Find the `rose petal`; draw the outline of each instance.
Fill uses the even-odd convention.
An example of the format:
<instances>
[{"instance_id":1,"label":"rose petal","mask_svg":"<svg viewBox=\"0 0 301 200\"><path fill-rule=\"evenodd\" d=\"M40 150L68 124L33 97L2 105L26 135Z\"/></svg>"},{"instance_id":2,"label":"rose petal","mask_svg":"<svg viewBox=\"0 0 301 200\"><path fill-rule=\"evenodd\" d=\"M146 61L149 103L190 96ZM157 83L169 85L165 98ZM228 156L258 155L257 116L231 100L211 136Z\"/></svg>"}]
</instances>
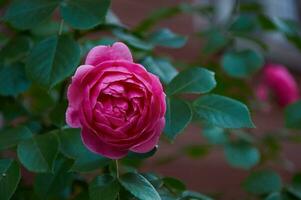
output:
<instances>
[{"instance_id":1,"label":"rose petal","mask_svg":"<svg viewBox=\"0 0 301 200\"><path fill-rule=\"evenodd\" d=\"M100 154L108 158L113 159L119 159L127 155L128 151L129 150L121 150L120 148L109 145L105 143L101 140L92 132L88 129L83 127L81 134L82 140L85 146L91 151L95 153Z\"/></svg>"},{"instance_id":2,"label":"rose petal","mask_svg":"<svg viewBox=\"0 0 301 200\"><path fill-rule=\"evenodd\" d=\"M162 118L157 122L157 125L153 131L153 134L147 133L144 134L149 135L153 136L146 140L144 140L140 143L130 148L131 151L139 153L145 153L153 149L158 142L160 137L160 135L165 125L165 120L166 119Z\"/></svg>"},{"instance_id":3,"label":"rose petal","mask_svg":"<svg viewBox=\"0 0 301 200\"><path fill-rule=\"evenodd\" d=\"M79 112L79 107L81 103L82 99L82 95L83 87L85 87L81 84L81 80L86 76L88 72L92 70L94 67L90 65L80 65L82 66L78 67L76 71L74 76L72 77L72 81L68 88L67 94L67 98L69 103L66 113L66 120L67 124L71 127L76 128L80 127L79 115L78 110Z\"/></svg>"},{"instance_id":4,"label":"rose petal","mask_svg":"<svg viewBox=\"0 0 301 200\"><path fill-rule=\"evenodd\" d=\"M133 59L130 51L126 45L120 42L116 42L111 46L104 46L102 45L94 47L88 54L86 58L85 64L93 65L96 66L101 63L106 61L115 60L125 60L131 62L133 62Z\"/></svg>"}]
</instances>

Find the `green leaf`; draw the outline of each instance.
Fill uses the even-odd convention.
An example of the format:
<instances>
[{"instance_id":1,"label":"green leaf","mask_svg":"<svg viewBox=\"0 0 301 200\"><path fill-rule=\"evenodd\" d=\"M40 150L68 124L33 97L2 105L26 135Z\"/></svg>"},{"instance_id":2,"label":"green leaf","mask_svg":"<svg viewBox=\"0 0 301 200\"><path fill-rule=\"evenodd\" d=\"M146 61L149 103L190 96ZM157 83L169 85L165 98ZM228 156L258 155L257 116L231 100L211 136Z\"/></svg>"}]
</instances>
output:
<instances>
[{"instance_id":1,"label":"green leaf","mask_svg":"<svg viewBox=\"0 0 301 200\"><path fill-rule=\"evenodd\" d=\"M58 131L57 134L59 138L60 142L60 149L63 154L70 158L74 159L75 161L71 169L71 170L75 171L84 172L93 171L91 170L99 169L99 167L107 165L110 160L100 155L95 154L90 151L83 145L80 134L80 130L78 129L63 129L65 130Z\"/></svg>"},{"instance_id":2,"label":"green leaf","mask_svg":"<svg viewBox=\"0 0 301 200\"><path fill-rule=\"evenodd\" d=\"M197 192L188 191L184 191L186 192L183 192L181 200L193 200L191 199L196 200L213 200L213 199L205 195L201 194Z\"/></svg>"},{"instance_id":3,"label":"green leaf","mask_svg":"<svg viewBox=\"0 0 301 200\"><path fill-rule=\"evenodd\" d=\"M54 161L56 158L58 153L59 147L59 142L57 136L52 132L41 135L36 136L19 143L17 151L19 160L29 171L40 173L41 172L52 172L53 170L54 165Z\"/></svg>"},{"instance_id":4,"label":"green leaf","mask_svg":"<svg viewBox=\"0 0 301 200\"><path fill-rule=\"evenodd\" d=\"M188 103L180 99L172 98L166 98L167 109L165 117L166 121L164 132L165 136L170 140L174 140L178 133L179 133L188 125L192 118L192 111Z\"/></svg>"},{"instance_id":5,"label":"green leaf","mask_svg":"<svg viewBox=\"0 0 301 200\"><path fill-rule=\"evenodd\" d=\"M32 137L32 133L31 132L28 128L24 127L16 127L18 128L13 128L1 131L0 134L0 150L3 150L14 147L15 146L20 142L24 140L28 139Z\"/></svg>"},{"instance_id":6,"label":"green leaf","mask_svg":"<svg viewBox=\"0 0 301 200\"><path fill-rule=\"evenodd\" d=\"M25 36L17 36L13 38L1 49L0 54L0 60L3 61L4 64L10 64L23 59L28 53L31 47L31 39Z\"/></svg>"},{"instance_id":7,"label":"green leaf","mask_svg":"<svg viewBox=\"0 0 301 200\"><path fill-rule=\"evenodd\" d=\"M250 32L255 31L256 28L258 23L257 19L255 15L246 14L242 14L237 17L233 23L230 28L230 31L241 32L245 32L249 33Z\"/></svg>"},{"instance_id":8,"label":"green leaf","mask_svg":"<svg viewBox=\"0 0 301 200\"><path fill-rule=\"evenodd\" d=\"M301 101L297 101L299 102L296 102L287 106L285 109L285 126L288 128L301 129Z\"/></svg>"},{"instance_id":9,"label":"green leaf","mask_svg":"<svg viewBox=\"0 0 301 200\"><path fill-rule=\"evenodd\" d=\"M127 158L134 159L144 159L148 158L152 156L157 152L158 148L158 146L155 146L153 149L148 152L144 153L138 153L129 151L128 156L127 154Z\"/></svg>"},{"instance_id":10,"label":"green leaf","mask_svg":"<svg viewBox=\"0 0 301 200\"><path fill-rule=\"evenodd\" d=\"M150 43L145 41L130 33L120 30L114 30L113 33L116 37L122 40L129 45L135 48L147 51L149 51L153 49L153 45Z\"/></svg>"},{"instance_id":11,"label":"green leaf","mask_svg":"<svg viewBox=\"0 0 301 200\"><path fill-rule=\"evenodd\" d=\"M276 192L281 190L282 184L280 176L275 172L273 171L264 170L262 171L258 171L254 172L244 181L243 185L246 191L257 195L266 194L273 192Z\"/></svg>"},{"instance_id":12,"label":"green leaf","mask_svg":"<svg viewBox=\"0 0 301 200\"><path fill-rule=\"evenodd\" d=\"M91 200L114 200L116 199L119 192L119 184L111 175L105 174L101 176L98 176L90 183L89 188L89 195Z\"/></svg>"},{"instance_id":13,"label":"green leaf","mask_svg":"<svg viewBox=\"0 0 301 200\"><path fill-rule=\"evenodd\" d=\"M17 162L11 159L1 159L0 162L0 188L1 200L9 200L14 193L21 178L21 175L19 166Z\"/></svg>"},{"instance_id":14,"label":"green leaf","mask_svg":"<svg viewBox=\"0 0 301 200\"><path fill-rule=\"evenodd\" d=\"M49 36L58 34L59 30L60 30L61 22L59 21L54 21L50 19L39 25L34 27L30 31L34 36L41 37L49 37ZM63 26L62 34L63 33L69 32L67 31L70 30L70 27L68 26Z\"/></svg>"},{"instance_id":15,"label":"green leaf","mask_svg":"<svg viewBox=\"0 0 301 200\"><path fill-rule=\"evenodd\" d=\"M204 53L209 54L215 53L223 49L230 41L228 37L223 33L219 30L215 28L213 28L205 33L204 35L206 38L206 42L204 45L203 49L202 49Z\"/></svg>"},{"instance_id":16,"label":"green leaf","mask_svg":"<svg viewBox=\"0 0 301 200\"><path fill-rule=\"evenodd\" d=\"M161 199L158 193L148 180L142 176L136 173L127 173L120 177L120 182L123 187L136 197L141 200L161 200Z\"/></svg>"},{"instance_id":17,"label":"green leaf","mask_svg":"<svg viewBox=\"0 0 301 200\"><path fill-rule=\"evenodd\" d=\"M155 32L150 35L149 41L155 45L157 45L172 48L178 48L183 47L186 43L187 42L187 38L183 36L175 34L171 30L167 29L162 29Z\"/></svg>"},{"instance_id":18,"label":"green leaf","mask_svg":"<svg viewBox=\"0 0 301 200\"><path fill-rule=\"evenodd\" d=\"M216 86L216 82L214 76L214 72L208 70L204 68L198 67L194 67L186 70L182 71L167 85L166 92L168 96L181 93L206 93L210 91Z\"/></svg>"},{"instance_id":19,"label":"green leaf","mask_svg":"<svg viewBox=\"0 0 301 200\"><path fill-rule=\"evenodd\" d=\"M2 65L0 64L0 95L5 96L16 96L21 93L25 91L29 88L30 84L30 81L26 78L25 68L23 64Z\"/></svg>"},{"instance_id":20,"label":"green leaf","mask_svg":"<svg viewBox=\"0 0 301 200\"><path fill-rule=\"evenodd\" d=\"M209 143L214 144L225 144L229 140L227 135L224 130L224 129L217 127L207 127L202 130L202 134L206 139Z\"/></svg>"},{"instance_id":21,"label":"green leaf","mask_svg":"<svg viewBox=\"0 0 301 200\"><path fill-rule=\"evenodd\" d=\"M142 62L142 64L147 70L148 71L156 75L160 78L160 80L166 84L168 84L178 73L178 72L167 59L159 58L154 58L150 56L147 56Z\"/></svg>"},{"instance_id":22,"label":"green leaf","mask_svg":"<svg viewBox=\"0 0 301 200\"><path fill-rule=\"evenodd\" d=\"M284 199L283 199L281 193L277 192L274 192L272 193L265 198L265 200L286 200Z\"/></svg>"},{"instance_id":23,"label":"green leaf","mask_svg":"<svg viewBox=\"0 0 301 200\"><path fill-rule=\"evenodd\" d=\"M262 55L252 50L248 49L249 50L235 51L231 51L224 54L222 59L221 64L225 72L230 76L240 78L248 76L253 74L257 71L263 66L264 60Z\"/></svg>"},{"instance_id":24,"label":"green leaf","mask_svg":"<svg viewBox=\"0 0 301 200\"><path fill-rule=\"evenodd\" d=\"M300 30L300 26L299 26L298 22L295 21L290 19L285 19L281 18L277 17L279 18L273 18L273 21L279 31L287 35L291 35L290 36L294 35L298 35L298 34Z\"/></svg>"},{"instance_id":25,"label":"green leaf","mask_svg":"<svg viewBox=\"0 0 301 200\"><path fill-rule=\"evenodd\" d=\"M79 29L88 29L93 27L101 23L105 22L105 18L109 7L110 5L110 0L73 0L69 1L66 1L62 2L60 9L63 19L68 23L74 28Z\"/></svg>"},{"instance_id":26,"label":"green leaf","mask_svg":"<svg viewBox=\"0 0 301 200\"><path fill-rule=\"evenodd\" d=\"M47 173L37 174L35 178L34 186L34 190L37 195L42 199L48 199L52 197L56 197L60 194L64 192L65 189L71 186L74 175L72 173L68 173L68 171L71 165L72 165L72 161L64 159L62 156L61 158L60 158L56 160L53 173Z\"/></svg>"},{"instance_id":27,"label":"green leaf","mask_svg":"<svg viewBox=\"0 0 301 200\"><path fill-rule=\"evenodd\" d=\"M153 173L149 172L145 173L140 174L143 175L155 188L159 188L162 187L163 183L162 178L159 176Z\"/></svg>"},{"instance_id":28,"label":"green leaf","mask_svg":"<svg viewBox=\"0 0 301 200\"><path fill-rule=\"evenodd\" d=\"M206 156L210 151L210 146L208 145L190 145L184 148L184 152L189 156L193 158L198 158Z\"/></svg>"},{"instance_id":29,"label":"green leaf","mask_svg":"<svg viewBox=\"0 0 301 200\"><path fill-rule=\"evenodd\" d=\"M186 188L185 184L183 183L179 180L172 177L165 177L161 180L163 180L165 186L174 193L179 194L183 192L183 191L187 189Z\"/></svg>"},{"instance_id":30,"label":"green leaf","mask_svg":"<svg viewBox=\"0 0 301 200\"><path fill-rule=\"evenodd\" d=\"M244 169L249 169L256 165L259 162L260 158L260 154L257 148L253 147L249 144L242 142L238 142L234 143L227 144L224 150L225 155L226 159L231 166Z\"/></svg>"},{"instance_id":31,"label":"green leaf","mask_svg":"<svg viewBox=\"0 0 301 200\"><path fill-rule=\"evenodd\" d=\"M67 103L68 102L64 101L58 104L56 104L56 105L50 113L49 116L51 121L55 126L60 127L64 126L66 124L65 119L65 114L67 107Z\"/></svg>"},{"instance_id":32,"label":"green leaf","mask_svg":"<svg viewBox=\"0 0 301 200\"><path fill-rule=\"evenodd\" d=\"M301 174L299 173L298 173L294 175L292 179L292 183L287 186L286 187L287 192L292 195L299 199L301 199Z\"/></svg>"},{"instance_id":33,"label":"green leaf","mask_svg":"<svg viewBox=\"0 0 301 200\"><path fill-rule=\"evenodd\" d=\"M52 87L72 74L75 70L80 59L80 48L78 44L71 38L67 36L54 36L46 39L40 42L35 46L31 52L27 61L26 70L32 80L42 85L43 86Z\"/></svg>"},{"instance_id":34,"label":"green leaf","mask_svg":"<svg viewBox=\"0 0 301 200\"><path fill-rule=\"evenodd\" d=\"M20 29L28 29L32 28L41 23L50 17L52 13L58 5L59 4L59 0L25 0L27 1L21 0L14 0L10 5L7 10L4 16L4 20L7 21L13 26Z\"/></svg>"},{"instance_id":35,"label":"green leaf","mask_svg":"<svg viewBox=\"0 0 301 200\"><path fill-rule=\"evenodd\" d=\"M203 96L195 100L193 104L194 109L197 114L199 118L210 124L223 128L253 128L254 125L251 119L249 111L246 105L236 100L226 97L218 95L213 94L209 95Z\"/></svg>"}]
</instances>

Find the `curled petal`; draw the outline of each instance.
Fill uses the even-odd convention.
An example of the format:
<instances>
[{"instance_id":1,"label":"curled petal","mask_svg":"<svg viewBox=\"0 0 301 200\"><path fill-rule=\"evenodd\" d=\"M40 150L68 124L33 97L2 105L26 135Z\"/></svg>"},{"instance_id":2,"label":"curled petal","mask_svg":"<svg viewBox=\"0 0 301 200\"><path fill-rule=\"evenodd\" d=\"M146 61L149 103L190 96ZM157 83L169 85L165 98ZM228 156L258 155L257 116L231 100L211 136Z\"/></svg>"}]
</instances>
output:
<instances>
[{"instance_id":1,"label":"curled petal","mask_svg":"<svg viewBox=\"0 0 301 200\"><path fill-rule=\"evenodd\" d=\"M94 47L88 54L86 58L85 64L92 65L96 66L103 62L107 61L118 60L125 60L131 62L133 62L133 59L130 51L126 45L120 42L116 42L111 46L104 46L102 45Z\"/></svg>"},{"instance_id":2,"label":"curled petal","mask_svg":"<svg viewBox=\"0 0 301 200\"><path fill-rule=\"evenodd\" d=\"M79 109L82 99L82 93L85 87L81 84L81 80L86 76L88 72L92 70L94 67L90 65L81 65L76 71L75 75L72 77L72 81L68 88L67 94L67 98L69 103L66 113L66 120L67 124L71 127L76 128L80 127L79 114Z\"/></svg>"}]
</instances>

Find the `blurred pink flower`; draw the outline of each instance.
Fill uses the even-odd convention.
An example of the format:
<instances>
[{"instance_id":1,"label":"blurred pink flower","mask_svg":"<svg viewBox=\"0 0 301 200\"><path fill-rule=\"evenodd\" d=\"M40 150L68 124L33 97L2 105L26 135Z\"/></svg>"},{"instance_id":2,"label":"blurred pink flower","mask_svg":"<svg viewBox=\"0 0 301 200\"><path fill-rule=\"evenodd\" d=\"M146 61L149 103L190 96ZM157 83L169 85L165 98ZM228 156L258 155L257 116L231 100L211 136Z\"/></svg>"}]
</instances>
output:
<instances>
[{"instance_id":1,"label":"blurred pink flower","mask_svg":"<svg viewBox=\"0 0 301 200\"><path fill-rule=\"evenodd\" d=\"M299 87L298 89L297 83L294 78L291 74L287 69L287 68L282 65L269 63L265 65L261 79L261 80L259 84L256 89L256 95L260 100L264 101L268 101L270 92L274 95L277 100L278 104L283 107L294 102L300 98L299 91Z\"/></svg>"},{"instance_id":2,"label":"blurred pink flower","mask_svg":"<svg viewBox=\"0 0 301 200\"><path fill-rule=\"evenodd\" d=\"M150 151L157 144L165 124L165 112L166 110L165 97L162 86L158 78L154 75L150 73L141 65L133 62L131 53L125 44L118 42L110 46L95 46L88 54L84 65L79 66L73 77L67 93L69 104L66 114L66 120L69 126L82 129L81 135L84 144L92 151L113 159L118 159L127 155L128 151L143 153Z\"/></svg>"}]
</instances>

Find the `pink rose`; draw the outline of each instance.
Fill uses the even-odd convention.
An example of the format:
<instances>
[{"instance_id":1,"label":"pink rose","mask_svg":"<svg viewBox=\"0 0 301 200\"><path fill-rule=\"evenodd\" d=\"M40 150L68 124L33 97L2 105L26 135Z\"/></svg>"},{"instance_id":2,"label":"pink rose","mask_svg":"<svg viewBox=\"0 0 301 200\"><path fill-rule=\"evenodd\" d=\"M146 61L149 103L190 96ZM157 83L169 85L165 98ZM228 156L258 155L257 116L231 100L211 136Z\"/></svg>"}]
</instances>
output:
<instances>
[{"instance_id":1,"label":"pink rose","mask_svg":"<svg viewBox=\"0 0 301 200\"><path fill-rule=\"evenodd\" d=\"M69 86L67 96L69 103L66 113L66 119L67 123L70 127L82 129L81 135L83 142L91 151L113 159L118 159L126 156L129 150L138 153L144 153L152 150L158 141L165 124L165 120L164 116L166 111L165 96L162 86L158 78L152 74L146 71L142 65L134 63L131 53L125 44L118 42L110 46L98 46L93 48L88 54L84 65L80 66L72 78L72 82Z\"/></svg>"},{"instance_id":2,"label":"pink rose","mask_svg":"<svg viewBox=\"0 0 301 200\"><path fill-rule=\"evenodd\" d=\"M279 64L267 64L264 69L263 72L262 79L260 83L256 89L256 94L259 99L263 101L267 101L268 99L268 94L270 90L275 96L280 106L285 106L289 104L294 102L299 99L299 90L296 82L294 78L287 69L287 68Z\"/></svg>"}]
</instances>

